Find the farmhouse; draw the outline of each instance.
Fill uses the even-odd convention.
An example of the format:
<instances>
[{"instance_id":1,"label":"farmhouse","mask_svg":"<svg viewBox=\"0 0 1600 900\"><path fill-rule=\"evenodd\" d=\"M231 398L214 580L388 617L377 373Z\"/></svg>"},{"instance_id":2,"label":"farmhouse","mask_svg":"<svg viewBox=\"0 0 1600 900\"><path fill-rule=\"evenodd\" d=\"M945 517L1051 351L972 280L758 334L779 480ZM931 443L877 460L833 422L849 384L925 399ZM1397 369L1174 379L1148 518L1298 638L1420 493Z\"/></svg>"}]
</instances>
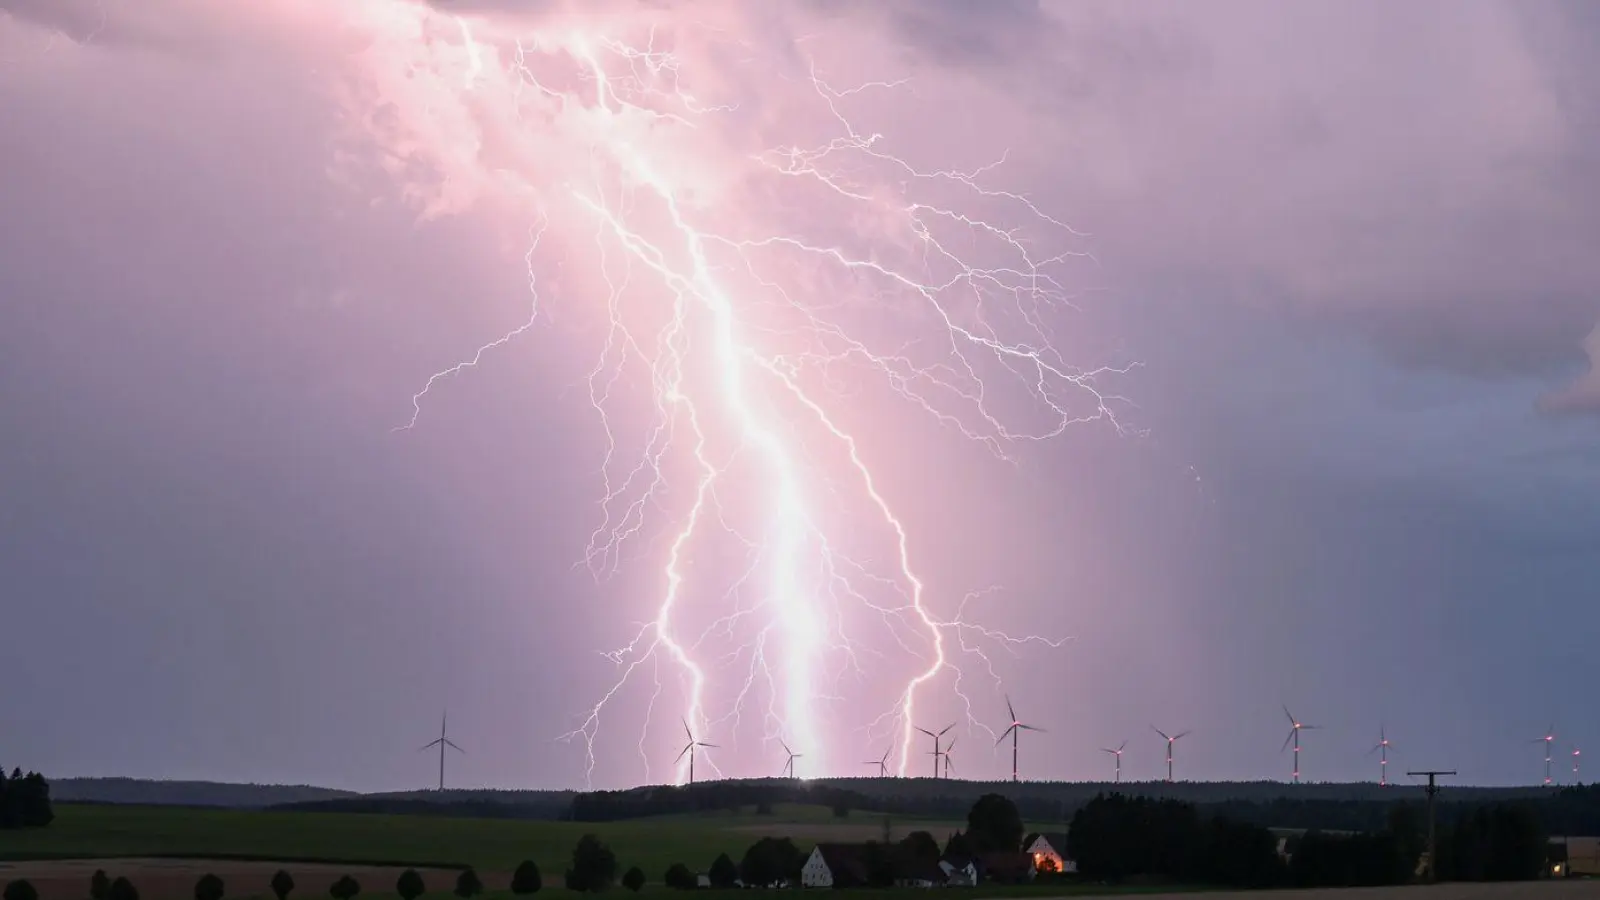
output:
<instances>
[{"instance_id":1,"label":"farmhouse","mask_svg":"<svg viewBox=\"0 0 1600 900\"><path fill-rule=\"evenodd\" d=\"M1029 854L1021 852L993 852L983 854L976 860L980 881L1007 884L1022 884L1032 881L1036 873L1033 860Z\"/></svg>"},{"instance_id":2,"label":"farmhouse","mask_svg":"<svg viewBox=\"0 0 1600 900\"><path fill-rule=\"evenodd\" d=\"M817 845L802 868L801 885L808 888L816 887L823 888L864 886L867 882L867 869L862 846L853 844L824 843Z\"/></svg>"},{"instance_id":3,"label":"farmhouse","mask_svg":"<svg viewBox=\"0 0 1600 900\"><path fill-rule=\"evenodd\" d=\"M1069 874L1078 872L1076 864L1069 856L1067 850L1067 835L1063 833L1037 833L1028 835L1023 844L1025 852L1032 856L1035 869L1040 872L1063 873Z\"/></svg>"},{"instance_id":4,"label":"farmhouse","mask_svg":"<svg viewBox=\"0 0 1600 900\"><path fill-rule=\"evenodd\" d=\"M1600 837L1552 837L1550 841L1551 845L1551 875L1558 877L1583 877L1600 875Z\"/></svg>"},{"instance_id":5,"label":"farmhouse","mask_svg":"<svg viewBox=\"0 0 1600 900\"><path fill-rule=\"evenodd\" d=\"M948 855L938 863L945 876L945 884L954 887L971 887L977 885L977 868L975 862L968 857L956 855Z\"/></svg>"}]
</instances>

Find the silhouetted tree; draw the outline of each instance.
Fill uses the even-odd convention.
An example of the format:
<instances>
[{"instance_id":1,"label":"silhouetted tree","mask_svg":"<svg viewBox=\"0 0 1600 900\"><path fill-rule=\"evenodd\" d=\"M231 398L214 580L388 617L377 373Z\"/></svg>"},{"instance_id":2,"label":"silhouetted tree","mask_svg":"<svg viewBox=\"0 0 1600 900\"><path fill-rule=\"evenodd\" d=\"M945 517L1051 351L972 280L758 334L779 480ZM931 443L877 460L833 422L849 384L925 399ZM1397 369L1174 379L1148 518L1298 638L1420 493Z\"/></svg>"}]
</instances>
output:
<instances>
[{"instance_id":1,"label":"silhouetted tree","mask_svg":"<svg viewBox=\"0 0 1600 900\"><path fill-rule=\"evenodd\" d=\"M225 893L225 884L222 879L214 874L208 873L199 879L194 888L194 900L222 900Z\"/></svg>"},{"instance_id":2,"label":"silhouetted tree","mask_svg":"<svg viewBox=\"0 0 1600 900\"><path fill-rule=\"evenodd\" d=\"M294 879L286 870L279 869L275 874L270 883L270 887L277 900L286 900L295 887Z\"/></svg>"},{"instance_id":3,"label":"silhouetted tree","mask_svg":"<svg viewBox=\"0 0 1600 900\"><path fill-rule=\"evenodd\" d=\"M50 799L49 783L38 772L23 773L19 767L8 778L0 768L0 829L45 827L53 821L54 815Z\"/></svg>"},{"instance_id":4,"label":"silhouetted tree","mask_svg":"<svg viewBox=\"0 0 1600 900\"><path fill-rule=\"evenodd\" d=\"M967 836L979 853L997 851L1018 852L1024 833L1023 822L1015 804L1000 794L991 793L981 796L968 812L967 821Z\"/></svg>"},{"instance_id":5,"label":"silhouetted tree","mask_svg":"<svg viewBox=\"0 0 1600 900\"><path fill-rule=\"evenodd\" d=\"M614 853L594 835L586 834L581 837L573 852L572 858L570 887L578 891L593 892L602 891L616 881L618 864Z\"/></svg>"},{"instance_id":6,"label":"silhouetted tree","mask_svg":"<svg viewBox=\"0 0 1600 900\"><path fill-rule=\"evenodd\" d=\"M665 872L663 882L669 888L679 890L692 890L699 886L696 876L682 863L674 863Z\"/></svg>"},{"instance_id":7,"label":"silhouetted tree","mask_svg":"<svg viewBox=\"0 0 1600 900\"><path fill-rule=\"evenodd\" d=\"M139 892L131 881L125 877L118 877L112 882L109 893L109 900L139 900Z\"/></svg>"},{"instance_id":8,"label":"silhouetted tree","mask_svg":"<svg viewBox=\"0 0 1600 900\"><path fill-rule=\"evenodd\" d=\"M805 856L800 852L791 839L766 837L760 839L746 851L739 866L739 876L746 886L770 886L780 882L797 878L805 860Z\"/></svg>"},{"instance_id":9,"label":"silhouetted tree","mask_svg":"<svg viewBox=\"0 0 1600 900\"><path fill-rule=\"evenodd\" d=\"M398 878L396 884L396 893L404 900L413 900L425 893L426 887L423 879L415 869L406 869Z\"/></svg>"},{"instance_id":10,"label":"silhouetted tree","mask_svg":"<svg viewBox=\"0 0 1600 900\"><path fill-rule=\"evenodd\" d=\"M531 860L524 860L515 870L511 884L511 890L513 894L526 895L537 893L542 888L542 876L537 864Z\"/></svg>"},{"instance_id":11,"label":"silhouetted tree","mask_svg":"<svg viewBox=\"0 0 1600 900\"><path fill-rule=\"evenodd\" d=\"M835 818L847 818L851 811L851 805L848 799L842 796L835 799L831 805L832 813Z\"/></svg>"},{"instance_id":12,"label":"silhouetted tree","mask_svg":"<svg viewBox=\"0 0 1600 900\"><path fill-rule=\"evenodd\" d=\"M715 859L708 872L708 879L713 887L720 888L732 888L739 879L738 868L727 854L723 853Z\"/></svg>"},{"instance_id":13,"label":"silhouetted tree","mask_svg":"<svg viewBox=\"0 0 1600 900\"><path fill-rule=\"evenodd\" d=\"M329 894L336 900L352 900L361 893L361 887L358 881L349 875L343 875L329 887Z\"/></svg>"},{"instance_id":14,"label":"silhouetted tree","mask_svg":"<svg viewBox=\"0 0 1600 900\"><path fill-rule=\"evenodd\" d=\"M899 845L909 858L920 860L937 861L940 857L940 849L936 840L930 832L918 830L910 833L900 840Z\"/></svg>"},{"instance_id":15,"label":"silhouetted tree","mask_svg":"<svg viewBox=\"0 0 1600 900\"><path fill-rule=\"evenodd\" d=\"M462 871L458 876L453 893L464 900L475 897L484 891L484 887L479 877L473 869L469 868Z\"/></svg>"},{"instance_id":16,"label":"silhouetted tree","mask_svg":"<svg viewBox=\"0 0 1600 900\"><path fill-rule=\"evenodd\" d=\"M110 891L111 881L104 869L99 869L92 876L90 882L90 894L91 900L108 900Z\"/></svg>"},{"instance_id":17,"label":"silhouetted tree","mask_svg":"<svg viewBox=\"0 0 1600 900\"><path fill-rule=\"evenodd\" d=\"M38 893L35 887L27 880L14 880L7 884L3 893L3 900L38 900Z\"/></svg>"},{"instance_id":18,"label":"silhouetted tree","mask_svg":"<svg viewBox=\"0 0 1600 900\"><path fill-rule=\"evenodd\" d=\"M958 831L950 835L943 852L943 858L959 858L970 859L977 855L976 847L964 832Z\"/></svg>"},{"instance_id":19,"label":"silhouetted tree","mask_svg":"<svg viewBox=\"0 0 1600 900\"><path fill-rule=\"evenodd\" d=\"M639 867L635 866L628 869L624 874L622 878L622 883L624 887L633 892L637 893L643 886L645 882L645 875Z\"/></svg>"}]
</instances>

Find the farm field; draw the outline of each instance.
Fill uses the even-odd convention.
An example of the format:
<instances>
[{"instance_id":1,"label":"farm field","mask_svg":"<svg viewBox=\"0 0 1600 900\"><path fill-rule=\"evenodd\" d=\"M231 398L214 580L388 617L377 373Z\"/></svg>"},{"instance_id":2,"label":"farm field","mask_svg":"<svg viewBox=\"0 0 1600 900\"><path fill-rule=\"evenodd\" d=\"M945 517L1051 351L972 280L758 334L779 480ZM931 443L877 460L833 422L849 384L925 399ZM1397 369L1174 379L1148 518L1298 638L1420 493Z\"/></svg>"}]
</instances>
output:
<instances>
[{"instance_id":1,"label":"farm field","mask_svg":"<svg viewBox=\"0 0 1600 900\"><path fill-rule=\"evenodd\" d=\"M194 858L440 867L471 865L491 888L525 859L533 859L549 879L558 880L580 835L594 833L611 846L623 868L638 865L653 882L675 861L702 872L720 852L737 858L761 836L789 836L805 849L822 840L858 841L881 836L883 820L866 815L836 820L825 807L779 805L769 816L720 812L595 823L377 815L60 804L55 822L46 829L0 832L0 861L129 858ZM941 839L962 824L905 819L891 821L891 838L926 828Z\"/></svg>"}]
</instances>

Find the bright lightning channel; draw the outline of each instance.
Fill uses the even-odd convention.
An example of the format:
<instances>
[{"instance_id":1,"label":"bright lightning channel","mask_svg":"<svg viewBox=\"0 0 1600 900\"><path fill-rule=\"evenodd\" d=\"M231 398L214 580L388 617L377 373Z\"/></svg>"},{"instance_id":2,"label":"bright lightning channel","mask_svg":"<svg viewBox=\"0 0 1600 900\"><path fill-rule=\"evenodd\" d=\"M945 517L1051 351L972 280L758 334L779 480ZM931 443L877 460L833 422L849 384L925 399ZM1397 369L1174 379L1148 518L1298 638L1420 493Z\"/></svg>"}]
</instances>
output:
<instances>
[{"instance_id":1,"label":"bright lightning channel","mask_svg":"<svg viewBox=\"0 0 1600 900\"><path fill-rule=\"evenodd\" d=\"M705 228L684 198L670 158L657 152L640 121L687 130L732 107L706 106L681 86L678 55L595 31L568 28L517 42L508 70L519 102L531 97L582 117L576 136L595 176L540 187L586 212L594 227L598 277L608 286L606 343L588 378L589 395L605 434L603 521L591 538L584 562L599 577L617 571L622 546L642 532L649 507L665 505L672 448L686 449L695 481L666 552L659 605L627 645L608 654L620 674L568 738L582 740L591 784L602 713L642 668L655 680L637 750L647 770L659 750L645 743L666 663L682 673L685 695L681 718L701 740L709 729L738 722L751 694L766 683L772 698L761 719L765 738L784 737L817 772L828 772L821 701L832 701L827 656L838 652L859 673L861 656L883 654L846 632L841 604L848 600L885 622L898 647L919 661L869 731L895 740L899 775L909 770L919 695L947 669L977 728L951 649L977 657L999 681L981 644L1062 646L1060 640L996 631L964 618L970 593L950 617L934 612L913 563L910 530L885 495L859 443L802 376L849 362L878 373L897 395L1004 459L1014 442L1052 438L1076 424L1100 419L1121 428L1098 380L1127 368L1077 369L1052 347L1042 315L1069 298L1051 270L1079 253L1036 256L1017 228L936 204L886 201L884 191L857 181L860 166L839 163L844 156L884 167L902 184L960 189L990 205L1007 204L1035 225L1079 236L1022 195L980 186L987 169L924 171L882 148L882 137L857 131L840 107L853 93L901 86L891 81L837 91L812 70L809 85L840 134L815 148L784 147L756 157L756 170L823 190L833 199L892 214L919 248L924 267L944 266L948 276L931 280L885 261L887 254L861 253L794 234L735 237ZM883 353L828 316L828 306L803 301L808 287L762 274L759 256L776 253L797 265L873 281L930 314L942 360L918 362L907 349ZM849 460L850 477L893 540L893 574L880 575L844 552L817 516L830 492L814 489L816 465L795 435L808 422L833 441ZM723 595L731 599L762 571L761 603L734 606L696 637L681 632L684 604L716 599L689 595L687 567L695 541L716 525L750 551L751 563ZM639 460L620 466L610 400L629 360L648 366L654 416ZM708 698L712 678L703 645L729 638L761 608L771 614L727 659L750 659L726 715L712 716ZM808 349L785 354L761 348L771 325L752 319L755 301L730 281L730 258L801 324ZM728 522L722 497L733 457L750 451L760 462L760 533L748 535ZM1001 395L980 372L997 367L1046 412L1044 428L1014 425L996 409ZM496 45L477 36L469 19L455 18L466 62L459 90L472 93L491 72ZM665 324L652 336L630 319L622 300L646 276L669 298ZM533 327L538 313L537 291L531 317L466 360L432 375L414 397L409 429L417 424L425 398L440 381L461 373ZM983 266L967 262L935 233L953 227L1010 253L1010 264ZM992 306L1008 300L1028 333L1023 340L1002 339ZM735 451L718 450L706 423L719 415L733 422ZM542 216L527 254L530 287L536 287L534 256L551 221ZM581 86L567 89L534 72L555 65ZM948 301L953 294L977 309L963 316ZM707 390L694 377L706 366L715 385ZM641 213L641 195L652 201L656 216ZM896 600L872 600L871 589L888 591ZM676 779L688 778L687 760L679 760Z\"/></svg>"}]
</instances>

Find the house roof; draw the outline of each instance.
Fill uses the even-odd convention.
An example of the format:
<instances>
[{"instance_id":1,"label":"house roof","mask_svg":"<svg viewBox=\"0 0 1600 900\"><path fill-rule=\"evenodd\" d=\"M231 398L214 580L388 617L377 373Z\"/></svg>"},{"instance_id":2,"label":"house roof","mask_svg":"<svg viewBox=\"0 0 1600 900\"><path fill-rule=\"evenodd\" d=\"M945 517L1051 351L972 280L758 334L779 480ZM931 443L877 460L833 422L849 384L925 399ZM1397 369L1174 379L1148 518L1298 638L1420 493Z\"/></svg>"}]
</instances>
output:
<instances>
[{"instance_id":1,"label":"house roof","mask_svg":"<svg viewBox=\"0 0 1600 900\"><path fill-rule=\"evenodd\" d=\"M858 844L830 843L818 843L815 848L835 878L843 875L865 882L867 875L867 868L864 856L864 845Z\"/></svg>"},{"instance_id":2,"label":"house roof","mask_svg":"<svg viewBox=\"0 0 1600 900\"><path fill-rule=\"evenodd\" d=\"M1051 832L1047 833L1032 833L1027 836L1022 846L1029 849L1040 838L1044 838L1053 850L1064 857L1067 853L1067 834L1063 832Z\"/></svg>"},{"instance_id":3,"label":"house roof","mask_svg":"<svg viewBox=\"0 0 1600 900\"><path fill-rule=\"evenodd\" d=\"M1034 869L1034 863L1031 855L1021 852L992 852L980 855L978 862L983 871L992 877L997 875L1004 877L1024 875Z\"/></svg>"}]
</instances>

